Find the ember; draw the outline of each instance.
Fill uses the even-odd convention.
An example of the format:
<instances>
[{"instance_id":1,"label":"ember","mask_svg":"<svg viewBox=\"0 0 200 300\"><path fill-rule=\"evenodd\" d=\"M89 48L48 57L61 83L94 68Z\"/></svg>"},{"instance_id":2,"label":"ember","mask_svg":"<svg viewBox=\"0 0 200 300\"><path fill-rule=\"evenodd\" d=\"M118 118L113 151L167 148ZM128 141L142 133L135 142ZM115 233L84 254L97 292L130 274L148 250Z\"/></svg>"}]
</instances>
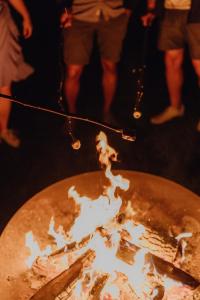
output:
<instances>
[{"instance_id":1,"label":"ember","mask_svg":"<svg viewBox=\"0 0 200 300\"><path fill-rule=\"evenodd\" d=\"M100 164L105 170L105 175L108 181L108 185L104 187L103 194L95 199L80 195L73 185L68 191L68 198L73 200L75 204L77 215L73 224L67 233L61 225L56 231L54 218L51 219L48 234L55 240L41 251L31 232L26 235L26 245L29 245L31 255L27 260L27 264L31 269L32 274L29 280L38 282L37 293L30 299L39 300L46 299L50 300L85 299L96 300L136 299L146 300L155 299L182 300L192 296L197 283L192 279L190 284L185 284L180 276L173 278L160 271L153 257L157 256L164 260L167 267L174 271L174 266L181 268L181 263L185 260L187 239L192 237L192 232L179 233L178 238L160 237L156 233L137 221L137 213L133 208L131 201L123 201L120 190L125 191L129 190L129 181L120 175L114 175L111 171L111 161L117 161L117 152L108 145L107 138L103 131L96 138Z\"/></svg>"}]
</instances>

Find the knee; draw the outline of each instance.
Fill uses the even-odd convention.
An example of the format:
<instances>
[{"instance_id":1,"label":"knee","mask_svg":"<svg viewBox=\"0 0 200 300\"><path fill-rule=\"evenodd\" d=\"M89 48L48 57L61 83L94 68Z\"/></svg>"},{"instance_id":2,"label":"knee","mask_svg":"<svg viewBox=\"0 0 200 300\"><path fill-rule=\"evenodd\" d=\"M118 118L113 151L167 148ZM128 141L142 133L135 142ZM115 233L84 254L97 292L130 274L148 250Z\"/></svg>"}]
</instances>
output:
<instances>
[{"instance_id":1,"label":"knee","mask_svg":"<svg viewBox=\"0 0 200 300\"><path fill-rule=\"evenodd\" d=\"M102 64L103 72L109 75L116 76L117 74L117 68L115 63L109 61L103 60L102 59Z\"/></svg>"},{"instance_id":2,"label":"knee","mask_svg":"<svg viewBox=\"0 0 200 300\"><path fill-rule=\"evenodd\" d=\"M68 66L66 70L66 79L69 80L79 81L80 78L82 73L83 67L81 66Z\"/></svg>"},{"instance_id":3,"label":"knee","mask_svg":"<svg viewBox=\"0 0 200 300\"><path fill-rule=\"evenodd\" d=\"M167 69L170 69L175 71L180 69L182 68L183 60L183 55L181 54L172 54L167 53L165 57L165 64Z\"/></svg>"}]
</instances>

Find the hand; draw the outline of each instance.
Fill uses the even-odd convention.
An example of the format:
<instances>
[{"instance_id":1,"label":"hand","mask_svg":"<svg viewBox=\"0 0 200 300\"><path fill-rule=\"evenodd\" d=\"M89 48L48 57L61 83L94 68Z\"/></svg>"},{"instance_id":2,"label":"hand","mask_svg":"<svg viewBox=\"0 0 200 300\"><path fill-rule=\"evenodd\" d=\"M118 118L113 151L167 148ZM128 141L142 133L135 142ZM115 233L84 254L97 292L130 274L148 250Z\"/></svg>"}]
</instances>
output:
<instances>
[{"instance_id":1,"label":"hand","mask_svg":"<svg viewBox=\"0 0 200 300\"><path fill-rule=\"evenodd\" d=\"M147 14L141 17L141 20L144 27L152 26L151 25L152 23L155 18L155 15L153 13L149 12Z\"/></svg>"},{"instance_id":2,"label":"hand","mask_svg":"<svg viewBox=\"0 0 200 300\"><path fill-rule=\"evenodd\" d=\"M23 35L25 39L29 38L32 34L33 29L32 27L32 23L29 17L25 18L23 20Z\"/></svg>"},{"instance_id":3,"label":"hand","mask_svg":"<svg viewBox=\"0 0 200 300\"><path fill-rule=\"evenodd\" d=\"M72 15L71 11L70 11L66 9L65 10L62 14L60 18L60 23L62 28L67 28L72 26Z\"/></svg>"}]
</instances>

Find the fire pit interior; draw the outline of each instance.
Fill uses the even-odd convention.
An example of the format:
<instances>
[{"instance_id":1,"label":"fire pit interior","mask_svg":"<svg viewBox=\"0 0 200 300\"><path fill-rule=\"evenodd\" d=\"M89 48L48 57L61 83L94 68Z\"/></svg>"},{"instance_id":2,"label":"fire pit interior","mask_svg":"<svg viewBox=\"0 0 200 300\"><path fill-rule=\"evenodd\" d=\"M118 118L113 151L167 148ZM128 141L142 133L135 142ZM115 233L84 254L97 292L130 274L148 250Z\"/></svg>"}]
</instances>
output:
<instances>
[{"instance_id":1,"label":"fire pit interior","mask_svg":"<svg viewBox=\"0 0 200 300\"><path fill-rule=\"evenodd\" d=\"M106 136L100 134L97 138L97 150L99 154L99 160L104 170L83 174L69 178L56 183L37 194L31 199L18 211L5 228L0 239L0 300L22 300L31 299L35 300L98 299L102 300L119 299L134 299L138 300L155 299L171 300L176 299L200 299L200 201L199 197L183 187L168 180L152 175L139 172L120 170L111 171L111 161L117 158L116 152L108 145Z\"/></svg>"}]
</instances>

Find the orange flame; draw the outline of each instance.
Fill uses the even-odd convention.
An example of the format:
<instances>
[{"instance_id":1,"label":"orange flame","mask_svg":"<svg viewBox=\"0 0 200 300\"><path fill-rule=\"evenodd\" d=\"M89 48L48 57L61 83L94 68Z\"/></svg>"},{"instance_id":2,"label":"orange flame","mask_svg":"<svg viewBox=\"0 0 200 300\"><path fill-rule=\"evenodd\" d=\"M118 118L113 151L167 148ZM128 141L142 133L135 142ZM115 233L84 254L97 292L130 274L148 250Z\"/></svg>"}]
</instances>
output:
<instances>
[{"instance_id":1,"label":"orange flame","mask_svg":"<svg viewBox=\"0 0 200 300\"><path fill-rule=\"evenodd\" d=\"M121 291L117 284L119 276L123 275L123 280L127 281L131 289L138 298L146 300L154 299L158 292L156 288L150 287L149 278L150 268L154 275L157 281L161 283L165 287L166 291L176 285L180 286L181 284L157 273L153 265L145 261L148 253L146 249L139 249L134 256L134 264L130 265L117 257L117 253L120 246L121 234L124 230L130 235L130 242L138 246L141 238L145 233L145 229L143 225L135 226L130 220L135 213L129 201L125 211L127 218L123 224L116 223L116 217L120 210L122 204L122 200L120 196L116 195L116 189L119 188L122 190L127 191L129 187L129 181L120 175L114 175L111 171L111 165L112 161L117 161L117 153L113 148L109 146L106 135L101 131L96 139L96 148L99 154L99 160L102 167L105 168L105 176L109 181L109 185L104 189L104 194L93 200L85 196L80 196L73 185L68 191L68 196L74 200L79 210L79 215L75 220L69 232L65 233L62 226L55 230L55 222L53 216L50 222L48 234L54 238L56 246L58 250L70 242L81 242L85 237L89 237L88 243L68 256L68 261L75 261L77 257L89 249L93 249L96 255L91 267L85 270L81 279L77 281L76 286L72 293L72 299L90 299L90 292L93 285L100 275L109 274L108 279L100 294L100 300L114 300L121 299ZM37 257L48 255L51 253L52 249L49 245L45 250L41 251L31 232L26 234L26 245L30 247L31 255L26 262L30 268ZM90 279L88 283L84 284L84 276L88 276ZM183 234L176 239L181 239L190 235ZM103 235L99 228L104 230L107 233ZM61 299L58 296L55 300Z\"/></svg>"},{"instance_id":2,"label":"orange flame","mask_svg":"<svg viewBox=\"0 0 200 300\"><path fill-rule=\"evenodd\" d=\"M37 257L41 257L50 255L52 251L51 246L49 245L43 250L40 249L39 245L36 240L35 240L32 232L31 231L27 233L25 237L25 244L30 250L31 254L26 261L27 266L30 268L31 268L34 262L37 258Z\"/></svg>"}]
</instances>

